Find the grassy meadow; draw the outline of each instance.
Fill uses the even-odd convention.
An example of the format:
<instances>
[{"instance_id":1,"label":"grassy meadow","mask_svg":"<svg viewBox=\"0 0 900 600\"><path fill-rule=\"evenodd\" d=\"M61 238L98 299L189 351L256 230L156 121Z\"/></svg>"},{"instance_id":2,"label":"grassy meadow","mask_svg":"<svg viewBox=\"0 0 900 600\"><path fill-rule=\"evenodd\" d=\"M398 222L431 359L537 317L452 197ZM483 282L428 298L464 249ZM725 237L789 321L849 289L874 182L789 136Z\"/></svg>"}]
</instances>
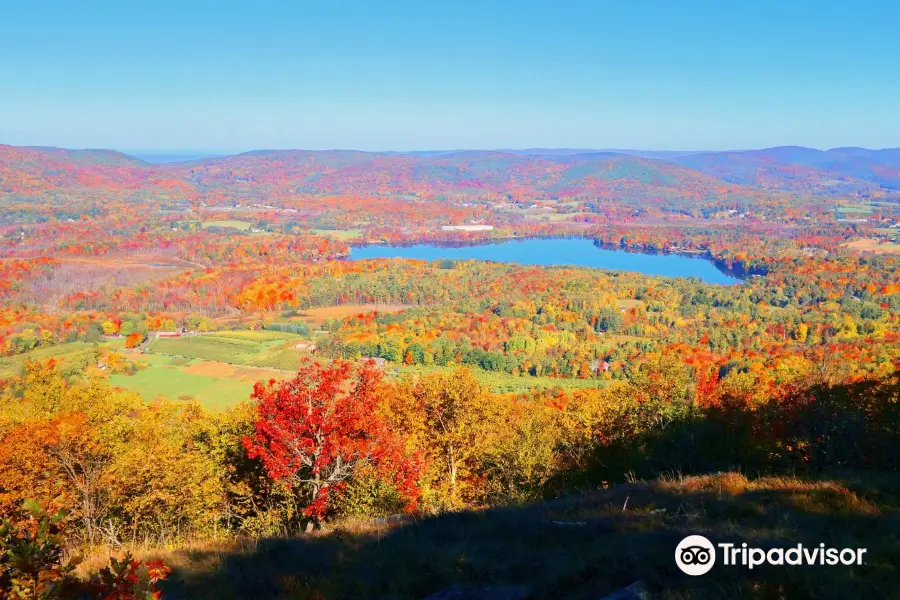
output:
<instances>
[{"instance_id":1,"label":"grassy meadow","mask_svg":"<svg viewBox=\"0 0 900 600\"><path fill-rule=\"evenodd\" d=\"M189 337L171 338L159 338L151 340L148 349L151 353L241 364L251 364L255 361L262 360L269 354L289 346L291 341L301 337L294 334L269 331L227 331Z\"/></svg>"},{"instance_id":2,"label":"grassy meadow","mask_svg":"<svg viewBox=\"0 0 900 600\"><path fill-rule=\"evenodd\" d=\"M64 372L76 373L95 361L96 353L94 344L86 342L74 342L37 348L26 353L5 357L0 357L0 379L12 377L21 373L27 361L44 361L51 359L63 362L61 368Z\"/></svg>"},{"instance_id":3,"label":"grassy meadow","mask_svg":"<svg viewBox=\"0 0 900 600\"><path fill-rule=\"evenodd\" d=\"M305 353L294 349L298 335L269 331L240 331L220 332L192 337L153 339L148 346L148 353L140 356L141 360L148 363L148 367L131 375L113 375L111 380L114 385L139 392L148 400L160 395L175 399L193 397L212 409L228 407L248 399L255 381L288 378Z\"/></svg>"},{"instance_id":4,"label":"grassy meadow","mask_svg":"<svg viewBox=\"0 0 900 600\"><path fill-rule=\"evenodd\" d=\"M237 229L242 231L246 231L250 229L252 223L236 220L220 220L216 221L205 221L201 223L201 227L205 228L216 227Z\"/></svg>"},{"instance_id":5,"label":"grassy meadow","mask_svg":"<svg viewBox=\"0 0 900 600\"><path fill-rule=\"evenodd\" d=\"M249 398L253 386L253 382L193 374L175 366L151 366L132 375L111 375L110 380L113 385L137 392L149 400L161 395L171 399L185 399L196 398L209 408L214 409L232 406Z\"/></svg>"},{"instance_id":6,"label":"grassy meadow","mask_svg":"<svg viewBox=\"0 0 900 600\"><path fill-rule=\"evenodd\" d=\"M343 241L356 239L362 237L362 231L359 229L312 229L311 232L317 235L328 237Z\"/></svg>"}]
</instances>

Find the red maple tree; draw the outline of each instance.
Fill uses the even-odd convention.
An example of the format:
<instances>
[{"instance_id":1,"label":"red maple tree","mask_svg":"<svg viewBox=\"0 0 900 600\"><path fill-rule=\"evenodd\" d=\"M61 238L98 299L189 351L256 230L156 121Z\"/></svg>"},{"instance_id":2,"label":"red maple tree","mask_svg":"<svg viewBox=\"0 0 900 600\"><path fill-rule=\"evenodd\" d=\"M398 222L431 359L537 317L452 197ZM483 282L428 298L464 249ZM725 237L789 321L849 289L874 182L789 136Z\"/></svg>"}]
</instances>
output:
<instances>
[{"instance_id":1,"label":"red maple tree","mask_svg":"<svg viewBox=\"0 0 900 600\"><path fill-rule=\"evenodd\" d=\"M305 498L305 516L321 521L327 515L330 496L339 493L361 465L371 465L377 474L392 484L407 502L407 510L415 509L420 492L417 480L424 466L420 458L407 454L402 439L392 433L377 412L376 389L382 375L371 363L355 368L348 362L339 360L327 366L309 360L302 362L296 378L286 381L270 380L267 385L258 381L251 396L257 401L257 417L253 435L245 437L243 442L249 456L261 460L269 477L287 483Z\"/></svg>"}]
</instances>

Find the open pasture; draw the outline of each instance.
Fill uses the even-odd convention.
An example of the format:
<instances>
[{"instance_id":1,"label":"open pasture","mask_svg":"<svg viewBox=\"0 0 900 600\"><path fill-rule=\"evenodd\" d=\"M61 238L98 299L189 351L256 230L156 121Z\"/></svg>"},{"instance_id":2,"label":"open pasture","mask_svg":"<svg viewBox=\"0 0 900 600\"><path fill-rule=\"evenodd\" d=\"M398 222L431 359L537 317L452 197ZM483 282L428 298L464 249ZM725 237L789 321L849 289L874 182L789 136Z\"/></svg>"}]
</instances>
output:
<instances>
[{"instance_id":1,"label":"open pasture","mask_svg":"<svg viewBox=\"0 0 900 600\"><path fill-rule=\"evenodd\" d=\"M208 408L214 410L228 407L249 399L255 381L264 378L256 377L258 369L248 369L246 374L241 372L241 368L221 363L197 362L192 361L186 365L154 364L132 375L111 375L110 380L112 385L137 392L149 401L160 395L170 399L182 399L195 398Z\"/></svg>"},{"instance_id":2,"label":"open pasture","mask_svg":"<svg viewBox=\"0 0 900 600\"><path fill-rule=\"evenodd\" d=\"M329 237L339 240L348 240L360 238L363 232L358 229L311 229L310 231L315 234L320 236Z\"/></svg>"},{"instance_id":3,"label":"open pasture","mask_svg":"<svg viewBox=\"0 0 900 600\"><path fill-rule=\"evenodd\" d=\"M845 243L844 247L861 252L868 252L876 254L900 254L900 244L893 242L879 242L878 240L870 238L864 238Z\"/></svg>"},{"instance_id":4,"label":"open pasture","mask_svg":"<svg viewBox=\"0 0 900 600\"><path fill-rule=\"evenodd\" d=\"M7 357L0 357L0 379L14 377L22 372L27 361L44 361L53 359L61 363L60 369L65 373L81 371L95 360L95 345L87 342L75 342L37 348L26 353Z\"/></svg>"},{"instance_id":5,"label":"open pasture","mask_svg":"<svg viewBox=\"0 0 900 600\"><path fill-rule=\"evenodd\" d=\"M222 228L230 228L245 231L249 230L251 226L251 223L245 221L235 220L219 220L215 221L205 221L200 224L203 229L215 227Z\"/></svg>"},{"instance_id":6,"label":"open pasture","mask_svg":"<svg viewBox=\"0 0 900 600\"><path fill-rule=\"evenodd\" d=\"M256 359L262 358L268 353L281 349L299 336L294 334L271 331L226 331L194 336L177 338L160 338L152 340L148 349L153 353L238 364L249 364Z\"/></svg>"}]
</instances>

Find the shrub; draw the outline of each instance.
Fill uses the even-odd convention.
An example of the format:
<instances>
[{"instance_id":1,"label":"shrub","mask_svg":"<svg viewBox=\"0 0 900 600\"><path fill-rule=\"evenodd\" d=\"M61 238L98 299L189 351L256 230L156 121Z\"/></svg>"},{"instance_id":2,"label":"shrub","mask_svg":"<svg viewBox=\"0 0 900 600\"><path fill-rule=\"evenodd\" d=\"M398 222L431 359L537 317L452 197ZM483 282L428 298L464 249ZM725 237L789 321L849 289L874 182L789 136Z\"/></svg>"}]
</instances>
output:
<instances>
[{"instance_id":1,"label":"shrub","mask_svg":"<svg viewBox=\"0 0 900 600\"><path fill-rule=\"evenodd\" d=\"M0 596L7 598L39 598L44 599L73 597L78 591L79 582L73 571L79 562L78 558L63 560L65 545L62 522L67 514L62 510L51 516L33 501L26 501L20 514L4 519L0 527Z\"/></svg>"},{"instance_id":2,"label":"shrub","mask_svg":"<svg viewBox=\"0 0 900 600\"><path fill-rule=\"evenodd\" d=\"M4 519L0 525L0 598L24 598L44 600L78 598L114 598L118 600L153 600L162 597L155 584L167 577L172 569L160 562L149 562L145 565L126 553L122 559L111 558L109 564L85 581L75 576L75 568L81 561L80 557L63 559L67 553L64 528L66 513L61 511L51 515L35 502L28 500L18 514Z\"/></svg>"}]
</instances>

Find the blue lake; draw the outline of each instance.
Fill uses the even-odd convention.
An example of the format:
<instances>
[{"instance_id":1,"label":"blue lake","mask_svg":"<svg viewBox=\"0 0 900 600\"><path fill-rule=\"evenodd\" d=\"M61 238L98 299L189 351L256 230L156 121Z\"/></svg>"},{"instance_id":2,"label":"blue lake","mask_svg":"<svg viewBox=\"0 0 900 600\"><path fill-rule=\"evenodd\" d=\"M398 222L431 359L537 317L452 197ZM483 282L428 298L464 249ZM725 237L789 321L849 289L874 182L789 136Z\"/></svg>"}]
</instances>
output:
<instances>
[{"instance_id":1,"label":"blue lake","mask_svg":"<svg viewBox=\"0 0 900 600\"><path fill-rule=\"evenodd\" d=\"M742 281L734 274L726 272L707 259L701 257L668 253L648 253L601 247L594 244L592 240L568 238L510 240L497 243L470 245L447 243L420 244L400 246L374 245L352 248L350 259L393 258L422 259L430 261L442 259L471 259L545 266L569 265L638 272L645 274L673 277L696 277L705 282L724 285L737 284Z\"/></svg>"}]
</instances>

